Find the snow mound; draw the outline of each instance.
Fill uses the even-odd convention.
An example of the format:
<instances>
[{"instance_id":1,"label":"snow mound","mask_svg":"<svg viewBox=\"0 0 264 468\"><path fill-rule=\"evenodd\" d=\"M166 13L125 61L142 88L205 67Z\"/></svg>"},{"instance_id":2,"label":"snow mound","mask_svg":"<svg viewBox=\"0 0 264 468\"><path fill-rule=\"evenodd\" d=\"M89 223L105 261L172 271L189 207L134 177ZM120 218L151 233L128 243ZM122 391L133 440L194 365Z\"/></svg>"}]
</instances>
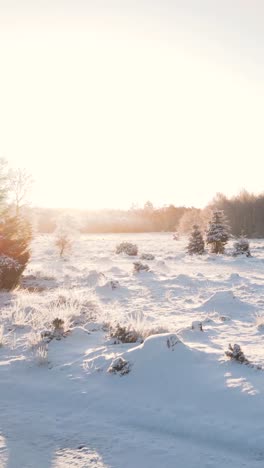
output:
<instances>
[{"instance_id":1,"label":"snow mound","mask_svg":"<svg viewBox=\"0 0 264 468\"><path fill-rule=\"evenodd\" d=\"M149 336L140 347L144 349L146 352L151 354L152 355L169 350L173 351L175 349L176 345L183 346L184 346L182 342L178 337L176 334L173 334L166 333L162 334Z\"/></svg>"},{"instance_id":2,"label":"snow mound","mask_svg":"<svg viewBox=\"0 0 264 468\"><path fill-rule=\"evenodd\" d=\"M183 286L189 286L189 285L194 283L194 282L193 278L187 275L183 274L179 274L176 278L177 283L178 283Z\"/></svg>"},{"instance_id":3,"label":"snow mound","mask_svg":"<svg viewBox=\"0 0 264 468\"><path fill-rule=\"evenodd\" d=\"M108 271L112 273L112 274L119 275L123 275L124 272L123 271L121 268L114 266L112 267L111 267Z\"/></svg>"},{"instance_id":4,"label":"snow mound","mask_svg":"<svg viewBox=\"0 0 264 468\"><path fill-rule=\"evenodd\" d=\"M105 276L103 273L99 272L96 270L91 270L88 274L82 278L82 282L86 284L87 286L92 287L99 286L103 285L103 284L105 280Z\"/></svg>"},{"instance_id":5,"label":"snow mound","mask_svg":"<svg viewBox=\"0 0 264 468\"><path fill-rule=\"evenodd\" d=\"M224 290L216 292L207 300L200 306L196 310L209 311L207 312L216 311L221 313L234 312L244 312L252 310L253 307L237 298L231 290Z\"/></svg>"},{"instance_id":6,"label":"snow mound","mask_svg":"<svg viewBox=\"0 0 264 468\"><path fill-rule=\"evenodd\" d=\"M166 264L164 260L159 260L158 262L157 260L156 267L159 269L163 272L169 272L169 268Z\"/></svg>"},{"instance_id":7,"label":"snow mound","mask_svg":"<svg viewBox=\"0 0 264 468\"><path fill-rule=\"evenodd\" d=\"M168 359L174 361L177 354L177 361L182 359L185 361L186 357L192 354L192 352L179 338L175 333L163 333L163 334L153 335L149 337L140 345L128 351L124 355L125 359L133 363L134 363L142 369L147 367L149 372L152 373L157 374L157 367L170 372L171 368L167 364ZM176 354L176 355L170 358L167 356Z\"/></svg>"},{"instance_id":8,"label":"snow mound","mask_svg":"<svg viewBox=\"0 0 264 468\"><path fill-rule=\"evenodd\" d=\"M121 297L121 296L127 299L131 296L131 292L127 287L123 285L117 280L115 280L111 279L104 282L100 282L100 284L96 286L95 287L95 292L102 300L102 298L107 299L107 300L112 298L113 296L117 297Z\"/></svg>"},{"instance_id":9,"label":"snow mound","mask_svg":"<svg viewBox=\"0 0 264 468\"><path fill-rule=\"evenodd\" d=\"M240 283L242 280L243 282L243 278L237 273L231 273L227 280L227 281Z\"/></svg>"}]
</instances>

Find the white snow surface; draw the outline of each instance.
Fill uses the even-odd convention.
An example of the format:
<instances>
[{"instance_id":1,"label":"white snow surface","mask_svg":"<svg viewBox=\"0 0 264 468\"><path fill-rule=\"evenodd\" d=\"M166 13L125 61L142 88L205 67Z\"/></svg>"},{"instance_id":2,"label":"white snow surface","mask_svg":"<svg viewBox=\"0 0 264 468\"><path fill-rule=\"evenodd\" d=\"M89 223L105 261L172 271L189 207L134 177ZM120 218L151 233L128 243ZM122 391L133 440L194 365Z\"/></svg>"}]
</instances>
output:
<instances>
[{"instance_id":1,"label":"white snow surface","mask_svg":"<svg viewBox=\"0 0 264 468\"><path fill-rule=\"evenodd\" d=\"M39 236L32 244L32 259L24 274L23 287L11 293L1 293L0 325L3 333L0 343L0 468L6 468L198 468L259 468L264 466L264 351L263 343L264 305L264 240L251 241L252 258L212 255L188 256L185 251L188 239L173 240L171 233L124 235L90 235L79 237L69 257L60 260L52 236ZM143 253L153 254L156 258L148 262L150 272L134 273L133 264L137 258L115 253L115 246L124 240L139 245L138 259ZM135 328L146 341L130 344L115 344L109 335L108 326L118 324ZM43 343L40 333L52 329L51 321L58 317L63 319L68 332L61 339ZM228 359L225 355L229 343L239 344L251 365L245 365ZM117 356L130 363L130 372L123 376L107 371ZM194 321L202 322L203 332L191 328Z\"/></svg>"}]
</instances>

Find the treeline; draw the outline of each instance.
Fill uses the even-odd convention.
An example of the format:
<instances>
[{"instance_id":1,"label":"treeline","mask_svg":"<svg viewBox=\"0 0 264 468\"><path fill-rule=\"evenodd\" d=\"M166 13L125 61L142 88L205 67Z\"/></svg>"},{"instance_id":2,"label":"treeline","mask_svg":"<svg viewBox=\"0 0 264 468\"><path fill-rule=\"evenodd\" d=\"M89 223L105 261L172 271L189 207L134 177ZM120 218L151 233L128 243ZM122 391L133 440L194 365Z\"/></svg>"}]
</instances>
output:
<instances>
[{"instance_id":1,"label":"treeline","mask_svg":"<svg viewBox=\"0 0 264 468\"><path fill-rule=\"evenodd\" d=\"M85 233L126 233L133 232L137 233L150 232L163 232L161 231L172 232L178 229L180 220L184 214L191 209L183 207L176 207L172 205L159 208L154 208L149 201L143 208L133 208L129 210L110 210L90 211L43 209L35 209L34 214L35 222L38 232L43 233L50 233L55 231L57 218L66 212L76 219L80 232Z\"/></svg>"},{"instance_id":2,"label":"treeline","mask_svg":"<svg viewBox=\"0 0 264 468\"><path fill-rule=\"evenodd\" d=\"M217 209L224 210L225 214L227 217L231 228L231 232L234 236L238 236L242 234L250 238L264 238L264 193L257 195L250 193L244 190L237 195L231 198L227 198L224 194L217 194L217 195L209 206Z\"/></svg>"},{"instance_id":3,"label":"treeline","mask_svg":"<svg viewBox=\"0 0 264 468\"><path fill-rule=\"evenodd\" d=\"M206 228L211 214L211 210L216 209L223 210L229 222L231 229L231 235L238 236L242 234L250 238L264 238L264 193L259 195L251 194L244 190L236 196L228 198L223 194L218 194L206 208L202 209L182 207L177 207L173 205L166 206L159 208L155 208L151 202L147 202L142 208L132 208L128 210L107 210L93 211L42 209L34 209L35 222L38 232L43 233L49 233L54 232L58 217L66 213L74 218L78 226L78 230L83 233L128 233L133 232L137 233L150 232L173 232L177 231L181 234L189 234L194 224L196 224L204 231Z\"/></svg>"}]
</instances>

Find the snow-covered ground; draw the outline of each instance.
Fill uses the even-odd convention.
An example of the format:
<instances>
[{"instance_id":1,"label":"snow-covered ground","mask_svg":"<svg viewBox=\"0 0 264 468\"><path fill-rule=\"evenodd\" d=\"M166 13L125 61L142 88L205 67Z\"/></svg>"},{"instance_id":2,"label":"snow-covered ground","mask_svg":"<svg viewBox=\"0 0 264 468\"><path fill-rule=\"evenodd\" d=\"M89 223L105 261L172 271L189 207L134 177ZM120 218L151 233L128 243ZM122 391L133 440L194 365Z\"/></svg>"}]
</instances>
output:
<instances>
[{"instance_id":1,"label":"snow-covered ground","mask_svg":"<svg viewBox=\"0 0 264 468\"><path fill-rule=\"evenodd\" d=\"M90 235L78 239L71 255L64 260L59 259L51 236L40 236L34 242L32 259L25 273L24 287L10 294L2 293L0 324L4 326L0 358L0 468L87 468L219 468L264 467L264 350L263 346L264 320L264 241L251 242L252 258L207 255L196 258L185 254L186 238L175 242L169 233L128 235ZM123 240L138 244L139 254L148 253L155 255L155 260L141 262L149 264L150 271L135 274L132 266L136 258L115 254L115 246ZM116 343L109 335L109 328L118 324L135 329L146 341L130 344ZM240 344L252 367L226 359L225 353L229 343ZM60 339L41 338L41 332L52 329L52 321L57 317L63 319L67 334ZM123 375L107 372L112 362L119 355L129 363L130 373ZM203 331L191 328L193 321L202 321Z\"/></svg>"}]
</instances>

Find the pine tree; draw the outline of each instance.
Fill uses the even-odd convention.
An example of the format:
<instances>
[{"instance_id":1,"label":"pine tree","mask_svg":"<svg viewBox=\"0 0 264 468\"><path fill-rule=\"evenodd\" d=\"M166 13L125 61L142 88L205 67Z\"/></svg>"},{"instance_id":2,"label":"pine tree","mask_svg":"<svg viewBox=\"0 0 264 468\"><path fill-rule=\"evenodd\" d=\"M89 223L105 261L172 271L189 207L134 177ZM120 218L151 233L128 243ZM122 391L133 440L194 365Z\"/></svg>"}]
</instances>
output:
<instances>
[{"instance_id":1,"label":"pine tree","mask_svg":"<svg viewBox=\"0 0 264 468\"><path fill-rule=\"evenodd\" d=\"M189 255L200 255L204 254L205 250L205 245L202 234L198 225L193 225L193 229L191 233L189 238L189 242L187 247L187 251Z\"/></svg>"},{"instance_id":2,"label":"pine tree","mask_svg":"<svg viewBox=\"0 0 264 468\"><path fill-rule=\"evenodd\" d=\"M0 159L0 289L7 289L9 290L16 287L30 257L30 252L29 247L32 237L31 225L26 218L18 215L12 215L12 207L8 203L11 187L11 181L10 181L5 160Z\"/></svg>"},{"instance_id":3,"label":"pine tree","mask_svg":"<svg viewBox=\"0 0 264 468\"><path fill-rule=\"evenodd\" d=\"M24 270L30 257L30 252L29 247L32 237L31 226L28 221L17 216L10 216L6 213L1 220L0 227L0 289L11 289L18 285L20 277Z\"/></svg>"},{"instance_id":4,"label":"pine tree","mask_svg":"<svg viewBox=\"0 0 264 468\"><path fill-rule=\"evenodd\" d=\"M225 250L225 246L228 241L229 237L229 227L225 216L222 210L213 211L211 220L210 220L206 235L206 243L211 245L211 252L218 254L223 254Z\"/></svg>"}]
</instances>

